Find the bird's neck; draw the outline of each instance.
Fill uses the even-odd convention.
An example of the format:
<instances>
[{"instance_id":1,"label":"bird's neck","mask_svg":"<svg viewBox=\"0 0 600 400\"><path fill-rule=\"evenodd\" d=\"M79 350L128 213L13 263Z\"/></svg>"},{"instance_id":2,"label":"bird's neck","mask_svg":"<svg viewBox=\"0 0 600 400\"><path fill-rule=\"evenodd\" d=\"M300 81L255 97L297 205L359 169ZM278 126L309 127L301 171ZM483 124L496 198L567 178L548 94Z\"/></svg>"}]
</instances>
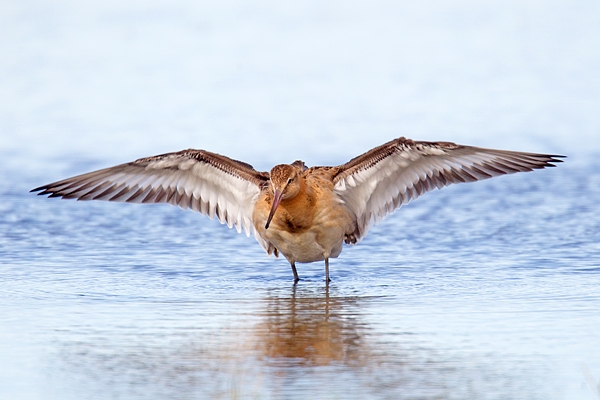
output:
<instances>
[{"instance_id":1,"label":"bird's neck","mask_svg":"<svg viewBox=\"0 0 600 400\"><path fill-rule=\"evenodd\" d=\"M296 227L310 226L314 215L315 201L313 192L309 186L305 182L304 178L300 178L300 189L296 196L281 201L278 212L281 218L285 220L288 225L292 225Z\"/></svg>"},{"instance_id":2,"label":"bird's neck","mask_svg":"<svg viewBox=\"0 0 600 400\"><path fill-rule=\"evenodd\" d=\"M281 204L286 208L292 208L305 207L311 201L312 193L304 178L300 178L299 181L300 189L296 195L292 197L288 198L282 199Z\"/></svg>"}]
</instances>

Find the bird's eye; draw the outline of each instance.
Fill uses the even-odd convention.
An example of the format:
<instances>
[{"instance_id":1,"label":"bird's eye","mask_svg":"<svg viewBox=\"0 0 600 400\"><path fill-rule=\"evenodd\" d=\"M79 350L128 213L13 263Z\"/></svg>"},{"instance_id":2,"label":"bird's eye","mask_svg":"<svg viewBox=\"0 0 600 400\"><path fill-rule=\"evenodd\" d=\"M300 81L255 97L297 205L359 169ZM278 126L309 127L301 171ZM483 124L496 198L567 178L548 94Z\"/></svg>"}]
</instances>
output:
<instances>
[{"instance_id":1,"label":"bird's eye","mask_svg":"<svg viewBox=\"0 0 600 400\"><path fill-rule=\"evenodd\" d=\"M289 178L287 182L288 185L292 182L292 178Z\"/></svg>"}]
</instances>

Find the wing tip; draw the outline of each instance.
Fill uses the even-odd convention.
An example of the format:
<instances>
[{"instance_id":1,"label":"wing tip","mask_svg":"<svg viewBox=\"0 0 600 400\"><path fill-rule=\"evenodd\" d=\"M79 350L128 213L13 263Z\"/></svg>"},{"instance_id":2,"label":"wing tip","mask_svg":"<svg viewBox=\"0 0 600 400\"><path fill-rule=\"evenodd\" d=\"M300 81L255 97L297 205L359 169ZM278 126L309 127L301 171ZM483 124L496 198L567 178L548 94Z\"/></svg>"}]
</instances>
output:
<instances>
[{"instance_id":1,"label":"wing tip","mask_svg":"<svg viewBox=\"0 0 600 400\"><path fill-rule=\"evenodd\" d=\"M33 189L32 189L28 192L30 193L41 192L36 194L38 195L40 195L44 194L44 193L40 191L44 191L49 188L47 187L49 186L45 185L43 186L37 187Z\"/></svg>"},{"instance_id":2,"label":"wing tip","mask_svg":"<svg viewBox=\"0 0 600 400\"><path fill-rule=\"evenodd\" d=\"M561 155L542 155L547 158L545 159L543 164L538 167L539 168L553 167L557 167L556 163L563 163L567 156Z\"/></svg>"},{"instance_id":3,"label":"wing tip","mask_svg":"<svg viewBox=\"0 0 600 400\"><path fill-rule=\"evenodd\" d=\"M34 193L38 196L48 196L48 198L56 197L60 197L63 195L58 194L49 187L47 186L40 186L42 187L35 188L30 190L29 193Z\"/></svg>"}]
</instances>

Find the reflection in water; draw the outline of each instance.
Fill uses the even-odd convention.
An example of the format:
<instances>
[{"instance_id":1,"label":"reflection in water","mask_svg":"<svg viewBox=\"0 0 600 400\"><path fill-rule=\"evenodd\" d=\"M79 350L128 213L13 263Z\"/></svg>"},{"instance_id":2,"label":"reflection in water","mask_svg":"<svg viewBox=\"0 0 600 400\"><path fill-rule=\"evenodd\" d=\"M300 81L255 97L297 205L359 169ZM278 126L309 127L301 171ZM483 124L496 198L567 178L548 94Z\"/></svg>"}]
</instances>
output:
<instances>
[{"instance_id":1,"label":"reflection in water","mask_svg":"<svg viewBox=\"0 0 600 400\"><path fill-rule=\"evenodd\" d=\"M382 303L380 298L338 296L326 289L295 288L270 290L264 297L240 300L230 299L199 303L143 305L144 312L121 312L101 306L110 320L94 320L83 326L73 326L58 335L60 367L54 373L53 381L61 383L69 393L99 393L86 398L218 398L227 399L250 398L361 398L447 398L450 392L453 398L492 398L521 391L520 385L531 390L531 383L516 378L521 372L504 370L502 359L478 360L465 359L431 347L419 333L380 332L365 322L369 309ZM148 309L159 310L159 314L148 315ZM57 398L70 398L62 393Z\"/></svg>"},{"instance_id":2,"label":"reflection in water","mask_svg":"<svg viewBox=\"0 0 600 400\"><path fill-rule=\"evenodd\" d=\"M365 335L367 328L360 320L359 307L359 298L331 297L328 287L324 287L321 293L298 293L294 286L291 296L270 296L265 299L266 311L264 320L254 328L256 347L267 362L284 360L301 365L329 365L335 361L348 365L363 362L369 357Z\"/></svg>"},{"instance_id":3,"label":"reflection in water","mask_svg":"<svg viewBox=\"0 0 600 400\"><path fill-rule=\"evenodd\" d=\"M188 307L170 305L157 317L123 315L121 320L115 320L115 310L110 311L111 321L91 322L91 325L73 327L60 337L60 357L63 367L55 378L73 385L78 381L88 392L92 389L108 397L179 398L202 396L213 398L279 398L283 396L289 398L321 397L335 392L345 398L359 398L366 393L389 392L393 387L407 386L407 371L396 347L374 342L374 332L361 320L361 307L369 298L335 296L326 289L294 288L288 290L274 289L259 301L228 301L194 306L191 312ZM199 307L205 310L208 305L209 313L198 312Z\"/></svg>"}]
</instances>

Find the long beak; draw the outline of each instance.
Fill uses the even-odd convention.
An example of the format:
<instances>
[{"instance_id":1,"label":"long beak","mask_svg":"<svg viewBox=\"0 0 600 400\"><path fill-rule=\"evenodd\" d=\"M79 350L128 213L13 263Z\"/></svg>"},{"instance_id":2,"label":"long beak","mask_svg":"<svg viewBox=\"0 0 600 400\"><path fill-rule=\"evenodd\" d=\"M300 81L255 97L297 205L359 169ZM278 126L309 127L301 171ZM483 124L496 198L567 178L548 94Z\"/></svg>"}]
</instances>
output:
<instances>
[{"instance_id":1,"label":"long beak","mask_svg":"<svg viewBox=\"0 0 600 400\"><path fill-rule=\"evenodd\" d=\"M271 221L274 215L276 210L280 203L281 202L283 193L280 191L276 189L274 192L274 196L272 206L264 229L268 229Z\"/></svg>"}]
</instances>

